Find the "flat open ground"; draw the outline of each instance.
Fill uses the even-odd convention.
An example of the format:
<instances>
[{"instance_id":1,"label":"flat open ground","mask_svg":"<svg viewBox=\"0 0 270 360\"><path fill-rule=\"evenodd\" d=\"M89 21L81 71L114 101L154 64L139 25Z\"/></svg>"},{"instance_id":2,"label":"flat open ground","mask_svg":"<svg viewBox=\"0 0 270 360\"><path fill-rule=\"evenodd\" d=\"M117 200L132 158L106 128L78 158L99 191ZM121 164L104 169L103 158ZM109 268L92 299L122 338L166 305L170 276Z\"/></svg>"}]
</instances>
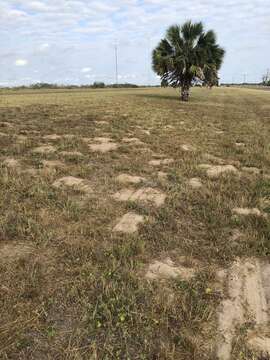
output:
<instances>
[{"instance_id":1,"label":"flat open ground","mask_svg":"<svg viewBox=\"0 0 270 360\"><path fill-rule=\"evenodd\" d=\"M176 91L169 89L156 89L25 92L2 93L0 99L0 320L0 359L155 359L200 360L259 359L260 354L269 351L270 267L270 93L260 90L221 88L210 91L206 89L193 89L191 103L180 103Z\"/></svg>"}]
</instances>

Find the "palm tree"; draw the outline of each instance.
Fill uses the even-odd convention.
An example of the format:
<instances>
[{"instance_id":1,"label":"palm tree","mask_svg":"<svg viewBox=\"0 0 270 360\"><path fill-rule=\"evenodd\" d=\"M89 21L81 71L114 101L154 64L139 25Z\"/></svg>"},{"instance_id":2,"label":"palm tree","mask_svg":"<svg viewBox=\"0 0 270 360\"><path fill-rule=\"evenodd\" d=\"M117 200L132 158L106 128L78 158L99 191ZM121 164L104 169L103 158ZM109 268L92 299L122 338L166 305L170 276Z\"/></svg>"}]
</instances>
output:
<instances>
[{"instance_id":1,"label":"palm tree","mask_svg":"<svg viewBox=\"0 0 270 360\"><path fill-rule=\"evenodd\" d=\"M165 38L160 41L158 45L153 51L152 57L153 69L161 78L161 80L171 86L181 88L181 99L188 102L189 96L189 90L194 80L199 79L207 82L208 75L211 73L216 75L221 66L225 52L216 42L216 36L213 30L205 32L201 22L195 23L188 21L181 26L175 25L168 28Z\"/></svg>"}]
</instances>

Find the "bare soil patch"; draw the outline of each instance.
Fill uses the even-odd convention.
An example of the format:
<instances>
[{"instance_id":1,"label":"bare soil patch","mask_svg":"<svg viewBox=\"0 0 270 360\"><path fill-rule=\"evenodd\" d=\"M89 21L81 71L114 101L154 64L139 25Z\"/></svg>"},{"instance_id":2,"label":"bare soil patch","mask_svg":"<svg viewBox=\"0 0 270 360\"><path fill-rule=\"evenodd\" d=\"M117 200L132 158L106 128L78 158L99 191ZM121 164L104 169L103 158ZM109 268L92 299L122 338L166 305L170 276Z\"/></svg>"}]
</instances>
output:
<instances>
[{"instance_id":1,"label":"bare soil patch","mask_svg":"<svg viewBox=\"0 0 270 360\"><path fill-rule=\"evenodd\" d=\"M56 148L54 146L50 145L44 145L37 147L32 150L33 153L40 154L50 154L56 152Z\"/></svg>"},{"instance_id":2,"label":"bare soil patch","mask_svg":"<svg viewBox=\"0 0 270 360\"><path fill-rule=\"evenodd\" d=\"M149 165L154 166L168 165L173 163L174 161L174 159L169 158L167 159L156 159L149 161Z\"/></svg>"},{"instance_id":3,"label":"bare soil patch","mask_svg":"<svg viewBox=\"0 0 270 360\"><path fill-rule=\"evenodd\" d=\"M238 174L238 171L236 167L232 165L216 165L216 166L205 164L201 164L199 167L203 169L206 169L206 175L211 179L216 179L223 175L224 174Z\"/></svg>"},{"instance_id":4,"label":"bare soil patch","mask_svg":"<svg viewBox=\"0 0 270 360\"><path fill-rule=\"evenodd\" d=\"M116 179L119 183L126 184L137 184L146 181L146 179L144 177L128 175L129 174L119 174Z\"/></svg>"},{"instance_id":5,"label":"bare soil patch","mask_svg":"<svg viewBox=\"0 0 270 360\"><path fill-rule=\"evenodd\" d=\"M3 161L3 165L11 169L17 169L17 170L21 169L21 164L19 160L12 158L8 158Z\"/></svg>"},{"instance_id":6,"label":"bare soil patch","mask_svg":"<svg viewBox=\"0 0 270 360\"><path fill-rule=\"evenodd\" d=\"M78 178L71 176L67 176L62 178L61 178L53 183L53 187L58 188L70 188L74 190L82 192L88 194L93 192L91 185L89 181L84 179Z\"/></svg>"},{"instance_id":7,"label":"bare soil patch","mask_svg":"<svg viewBox=\"0 0 270 360\"><path fill-rule=\"evenodd\" d=\"M195 271L193 268L189 268L181 265L176 265L170 258L166 258L166 259L162 261L156 260L152 263L149 266L146 273L145 277L150 280L176 278L178 277L184 280L189 280L195 275Z\"/></svg>"},{"instance_id":8,"label":"bare soil patch","mask_svg":"<svg viewBox=\"0 0 270 360\"><path fill-rule=\"evenodd\" d=\"M259 217L265 215L257 208L242 208L238 207L240 208L234 208L232 211L234 214L242 216L248 216L250 215L257 216Z\"/></svg>"},{"instance_id":9,"label":"bare soil patch","mask_svg":"<svg viewBox=\"0 0 270 360\"><path fill-rule=\"evenodd\" d=\"M197 178L193 178L189 180L188 183L192 188L197 189L202 187L202 184L201 179Z\"/></svg>"},{"instance_id":10,"label":"bare soil patch","mask_svg":"<svg viewBox=\"0 0 270 360\"><path fill-rule=\"evenodd\" d=\"M62 162L58 160L44 160L43 159L42 164L44 168L57 169L57 168L61 169L65 167L65 164Z\"/></svg>"},{"instance_id":11,"label":"bare soil patch","mask_svg":"<svg viewBox=\"0 0 270 360\"><path fill-rule=\"evenodd\" d=\"M196 151L196 148L194 146L187 144L183 144L182 146L181 144L181 149L186 152L192 152Z\"/></svg>"},{"instance_id":12,"label":"bare soil patch","mask_svg":"<svg viewBox=\"0 0 270 360\"><path fill-rule=\"evenodd\" d=\"M131 234L138 231L139 224L143 223L145 219L144 220L144 216L140 215L137 214L133 212L129 212L123 216L114 228L113 231L116 232L121 232L129 234Z\"/></svg>"},{"instance_id":13,"label":"bare soil patch","mask_svg":"<svg viewBox=\"0 0 270 360\"><path fill-rule=\"evenodd\" d=\"M84 157L84 156L81 152L77 151L60 151L62 152L58 153L64 157Z\"/></svg>"},{"instance_id":14,"label":"bare soil patch","mask_svg":"<svg viewBox=\"0 0 270 360\"><path fill-rule=\"evenodd\" d=\"M43 136L44 141L45 140L52 141L57 141L62 139L62 136L61 135L53 134L49 134L51 135L47 135Z\"/></svg>"},{"instance_id":15,"label":"bare soil patch","mask_svg":"<svg viewBox=\"0 0 270 360\"><path fill-rule=\"evenodd\" d=\"M156 189L151 188L149 187L145 187L147 188L142 188L137 190L131 189L123 189L113 195L113 198L117 201L122 201L141 202L149 202L153 204L158 207L164 204L166 197L166 195L162 192Z\"/></svg>"},{"instance_id":16,"label":"bare soil patch","mask_svg":"<svg viewBox=\"0 0 270 360\"><path fill-rule=\"evenodd\" d=\"M99 152L104 153L115 150L117 149L119 145L111 140L110 138L104 137L97 137L93 140L97 143L89 143L88 145L91 151L95 152ZM88 139L87 143L89 141Z\"/></svg>"},{"instance_id":17,"label":"bare soil patch","mask_svg":"<svg viewBox=\"0 0 270 360\"><path fill-rule=\"evenodd\" d=\"M244 325L246 321L254 321L256 329L260 332L260 328L265 326L269 320L269 309L270 301L269 282L264 274L270 275L270 265L257 259L252 259L242 260L238 259L230 268L223 273L226 286L228 290L228 298L223 299L218 316L219 322L219 338L217 346L217 355L220 360L230 360L233 341L237 335L237 328ZM263 342L262 344L267 346L267 342ZM267 352L267 348L262 350Z\"/></svg>"},{"instance_id":18,"label":"bare soil patch","mask_svg":"<svg viewBox=\"0 0 270 360\"><path fill-rule=\"evenodd\" d=\"M127 143L133 145L145 145L145 143L144 143L139 139L134 137L134 138L125 137L121 140L125 143Z\"/></svg>"}]
</instances>

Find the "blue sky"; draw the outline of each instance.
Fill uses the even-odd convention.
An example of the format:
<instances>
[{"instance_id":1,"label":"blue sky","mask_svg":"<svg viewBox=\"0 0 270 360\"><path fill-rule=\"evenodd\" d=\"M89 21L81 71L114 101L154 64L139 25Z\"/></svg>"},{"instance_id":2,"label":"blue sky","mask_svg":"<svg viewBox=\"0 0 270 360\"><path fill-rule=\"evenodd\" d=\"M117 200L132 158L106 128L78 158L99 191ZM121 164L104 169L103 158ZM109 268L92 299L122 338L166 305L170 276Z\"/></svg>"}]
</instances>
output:
<instances>
[{"instance_id":1,"label":"blue sky","mask_svg":"<svg viewBox=\"0 0 270 360\"><path fill-rule=\"evenodd\" d=\"M48 82L70 84L85 84L97 81L114 82L115 77L114 50L115 40L118 44L119 68L119 81L143 84L149 83L154 84L159 82L151 68L151 51L165 32L168 26L175 23L181 24L188 19L204 22L206 29L215 29L219 44L226 49L226 56L221 72L221 81L242 81L245 76L248 81L259 81L262 75L270 65L270 0L132 0L0 0L1 62L0 86L26 84L37 82Z\"/></svg>"}]
</instances>

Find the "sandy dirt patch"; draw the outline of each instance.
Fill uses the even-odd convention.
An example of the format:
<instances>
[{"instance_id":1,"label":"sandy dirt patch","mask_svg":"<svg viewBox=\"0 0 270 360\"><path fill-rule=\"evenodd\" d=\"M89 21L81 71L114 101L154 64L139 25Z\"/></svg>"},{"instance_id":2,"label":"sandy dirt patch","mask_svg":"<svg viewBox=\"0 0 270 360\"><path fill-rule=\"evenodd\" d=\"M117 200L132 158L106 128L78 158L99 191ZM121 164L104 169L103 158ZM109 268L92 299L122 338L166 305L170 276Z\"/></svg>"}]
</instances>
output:
<instances>
[{"instance_id":1,"label":"sandy dirt patch","mask_svg":"<svg viewBox=\"0 0 270 360\"><path fill-rule=\"evenodd\" d=\"M55 134L51 134L43 136L44 141L45 140L52 141L56 141L62 139L62 136Z\"/></svg>"},{"instance_id":2,"label":"sandy dirt patch","mask_svg":"<svg viewBox=\"0 0 270 360\"><path fill-rule=\"evenodd\" d=\"M257 208L239 208L241 207L232 209L233 214L243 216L247 216L251 215L260 217L265 215Z\"/></svg>"},{"instance_id":3,"label":"sandy dirt patch","mask_svg":"<svg viewBox=\"0 0 270 360\"><path fill-rule=\"evenodd\" d=\"M97 143L92 143L88 144L89 147L91 151L104 153L115 150L117 149L119 145L111 140L110 138L104 137L97 137L93 140Z\"/></svg>"},{"instance_id":4,"label":"sandy dirt patch","mask_svg":"<svg viewBox=\"0 0 270 360\"><path fill-rule=\"evenodd\" d=\"M204 159L212 162L219 165L224 165L226 164L226 160L223 159L211 154L206 153L206 154L203 155L203 157Z\"/></svg>"},{"instance_id":5,"label":"sandy dirt patch","mask_svg":"<svg viewBox=\"0 0 270 360\"><path fill-rule=\"evenodd\" d=\"M65 167L65 164L62 162L58 160L44 160L43 159L42 164L44 168L53 169L61 169Z\"/></svg>"},{"instance_id":6,"label":"sandy dirt patch","mask_svg":"<svg viewBox=\"0 0 270 360\"><path fill-rule=\"evenodd\" d=\"M89 147L91 151L95 152L99 152L104 153L115 150L118 148L118 144L114 143L102 143L100 144L89 144Z\"/></svg>"},{"instance_id":7,"label":"sandy dirt patch","mask_svg":"<svg viewBox=\"0 0 270 360\"><path fill-rule=\"evenodd\" d=\"M171 125L168 125L164 126L164 129L167 130L171 130L175 129L175 127Z\"/></svg>"},{"instance_id":8,"label":"sandy dirt patch","mask_svg":"<svg viewBox=\"0 0 270 360\"><path fill-rule=\"evenodd\" d=\"M61 151L59 154L64 157L84 157L84 156L81 152L77 151Z\"/></svg>"},{"instance_id":9,"label":"sandy dirt patch","mask_svg":"<svg viewBox=\"0 0 270 360\"><path fill-rule=\"evenodd\" d=\"M188 182L188 183L192 188L197 189L202 187L202 183L200 179L198 178L191 178Z\"/></svg>"},{"instance_id":10,"label":"sandy dirt patch","mask_svg":"<svg viewBox=\"0 0 270 360\"><path fill-rule=\"evenodd\" d=\"M133 176L126 174L120 174L120 175L116 177L117 182L124 184L137 184L145 181L147 180L143 177L137 176Z\"/></svg>"},{"instance_id":11,"label":"sandy dirt patch","mask_svg":"<svg viewBox=\"0 0 270 360\"><path fill-rule=\"evenodd\" d=\"M84 179L78 178L71 176L67 176L58 180L53 183L53 187L58 188L63 188L65 189L70 188L74 190L82 192L88 194L93 192L91 185L89 181Z\"/></svg>"},{"instance_id":12,"label":"sandy dirt patch","mask_svg":"<svg viewBox=\"0 0 270 360\"><path fill-rule=\"evenodd\" d=\"M151 135L151 132L149 130L141 129L141 132L149 136Z\"/></svg>"},{"instance_id":13,"label":"sandy dirt patch","mask_svg":"<svg viewBox=\"0 0 270 360\"><path fill-rule=\"evenodd\" d=\"M200 164L199 167L206 170L206 175L211 179L216 179L225 174L238 174L238 171L236 167L232 165L215 165L215 166L207 164Z\"/></svg>"},{"instance_id":14,"label":"sandy dirt patch","mask_svg":"<svg viewBox=\"0 0 270 360\"><path fill-rule=\"evenodd\" d=\"M156 159L149 161L149 165L154 166L168 165L174 163L174 159L168 158L164 158L166 159Z\"/></svg>"},{"instance_id":15,"label":"sandy dirt patch","mask_svg":"<svg viewBox=\"0 0 270 360\"><path fill-rule=\"evenodd\" d=\"M269 280L270 272L270 265L259 261L258 259L253 259L241 260L239 259L227 270L223 272L224 282L228 290L228 298L223 299L218 316L218 323L219 337L217 345L217 355L220 360L231 360L232 343L236 335L236 328L249 321L253 321L255 325L255 329L259 329L268 323L269 316L270 294Z\"/></svg>"},{"instance_id":16,"label":"sandy dirt patch","mask_svg":"<svg viewBox=\"0 0 270 360\"><path fill-rule=\"evenodd\" d=\"M17 169L17 170L21 169L21 165L19 160L12 158L8 158L4 160L2 164L6 167L12 169Z\"/></svg>"},{"instance_id":17,"label":"sandy dirt patch","mask_svg":"<svg viewBox=\"0 0 270 360\"><path fill-rule=\"evenodd\" d=\"M244 147L245 145L245 143L241 142L235 142L235 146L240 147Z\"/></svg>"},{"instance_id":18,"label":"sandy dirt patch","mask_svg":"<svg viewBox=\"0 0 270 360\"><path fill-rule=\"evenodd\" d=\"M161 181L165 181L168 180L168 174L162 171L158 171L157 175L159 180Z\"/></svg>"},{"instance_id":19,"label":"sandy dirt patch","mask_svg":"<svg viewBox=\"0 0 270 360\"><path fill-rule=\"evenodd\" d=\"M143 143L140 139L133 137L134 138L125 137L121 140L125 143L127 143L133 145L145 145L145 143Z\"/></svg>"},{"instance_id":20,"label":"sandy dirt patch","mask_svg":"<svg viewBox=\"0 0 270 360\"><path fill-rule=\"evenodd\" d=\"M143 223L144 221L144 216L140 215L137 214L133 212L129 212L123 216L117 224L113 229L114 232L121 232L130 234L138 231L139 224Z\"/></svg>"},{"instance_id":21,"label":"sandy dirt patch","mask_svg":"<svg viewBox=\"0 0 270 360\"><path fill-rule=\"evenodd\" d=\"M149 202L158 207L164 204L166 197L166 195L162 192L158 190L148 187L144 188L142 188L137 190L131 189L123 189L113 195L113 198L117 201L123 201L142 202Z\"/></svg>"},{"instance_id":22,"label":"sandy dirt patch","mask_svg":"<svg viewBox=\"0 0 270 360\"><path fill-rule=\"evenodd\" d=\"M44 145L37 147L32 150L33 153L40 154L50 154L56 152L56 148L54 146L48 145Z\"/></svg>"},{"instance_id":23,"label":"sandy dirt patch","mask_svg":"<svg viewBox=\"0 0 270 360\"><path fill-rule=\"evenodd\" d=\"M110 123L107 121L95 121L95 124L98 126L108 125Z\"/></svg>"},{"instance_id":24,"label":"sandy dirt patch","mask_svg":"<svg viewBox=\"0 0 270 360\"><path fill-rule=\"evenodd\" d=\"M181 144L181 149L186 152L192 152L196 151L196 148L194 146L187 144L183 144L182 146Z\"/></svg>"},{"instance_id":25,"label":"sandy dirt patch","mask_svg":"<svg viewBox=\"0 0 270 360\"><path fill-rule=\"evenodd\" d=\"M150 280L175 278L179 277L184 280L188 280L192 278L195 274L195 270L193 268L189 268L181 265L177 265L169 258L167 258L163 261L155 260L154 262L150 264L147 270L145 277Z\"/></svg>"}]
</instances>

